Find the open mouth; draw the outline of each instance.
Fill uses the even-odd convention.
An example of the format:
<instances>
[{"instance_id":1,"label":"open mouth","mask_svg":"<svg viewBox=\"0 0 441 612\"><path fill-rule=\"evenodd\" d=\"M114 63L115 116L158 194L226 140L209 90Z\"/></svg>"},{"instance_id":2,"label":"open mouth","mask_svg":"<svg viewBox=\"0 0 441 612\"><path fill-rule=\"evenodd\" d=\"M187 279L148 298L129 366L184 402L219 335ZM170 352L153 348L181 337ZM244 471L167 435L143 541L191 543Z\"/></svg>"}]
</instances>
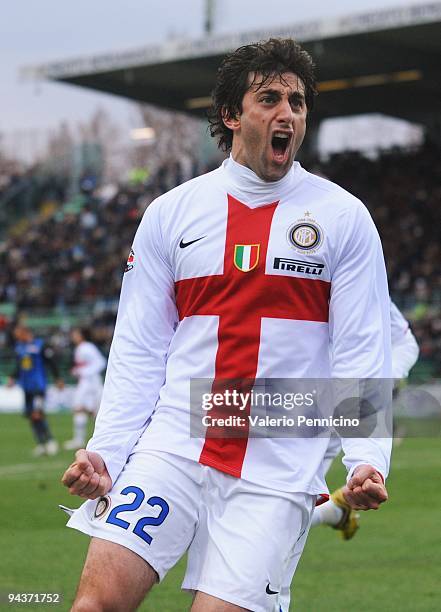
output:
<instances>
[{"instance_id":1,"label":"open mouth","mask_svg":"<svg viewBox=\"0 0 441 612\"><path fill-rule=\"evenodd\" d=\"M288 148L291 138L291 134L287 133L279 132L274 132L271 142L273 152L273 156L276 162L282 162L286 161L287 156Z\"/></svg>"}]
</instances>

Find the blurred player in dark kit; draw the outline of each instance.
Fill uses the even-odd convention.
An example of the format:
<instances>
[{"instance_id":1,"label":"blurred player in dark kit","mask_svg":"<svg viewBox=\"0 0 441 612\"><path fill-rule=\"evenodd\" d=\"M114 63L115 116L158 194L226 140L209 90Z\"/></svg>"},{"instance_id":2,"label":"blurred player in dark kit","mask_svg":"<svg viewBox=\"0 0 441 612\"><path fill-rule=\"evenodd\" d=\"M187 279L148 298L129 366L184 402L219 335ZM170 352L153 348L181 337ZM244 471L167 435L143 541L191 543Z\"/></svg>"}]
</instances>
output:
<instances>
[{"instance_id":1,"label":"blurred player in dark kit","mask_svg":"<svg viewBox=\"0 0 441 612\"><path fill-rule=\"evenodd\" d=\"M47 385L47 368L49 367L54 378L59 382L59 372L54 357L54 352L52 348L46 345L42 339L34 336L32 330L20 321L15 326L13 332L16 343L15 347L16 367L8 382L8 387L18 383L24 391L25 399L25 407L24 414L29 420L37 445L33 452L34 456L40 456L45 454L52 455L58 453L58 444L52 435L44 410Z\"/></svg>"}]
</instances>

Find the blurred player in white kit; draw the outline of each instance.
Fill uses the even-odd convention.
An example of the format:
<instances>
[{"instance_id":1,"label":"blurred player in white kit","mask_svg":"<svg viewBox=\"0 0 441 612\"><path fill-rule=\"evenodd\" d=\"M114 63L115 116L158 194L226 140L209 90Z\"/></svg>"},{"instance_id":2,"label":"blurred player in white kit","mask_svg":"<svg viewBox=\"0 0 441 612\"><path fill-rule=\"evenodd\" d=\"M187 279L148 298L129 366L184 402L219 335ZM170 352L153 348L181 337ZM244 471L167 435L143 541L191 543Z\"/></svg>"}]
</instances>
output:
<instances>
[{"instance_id":1,"label":"blurred player in white kit","mask_svg":"<svg viewBox=\"0 0 441 612\"><path fill-rule=\"evenodd\" d=\"M398 391L399 384L408 377L410 371L417 361L419 353L419 347L407 321L392 300L390 305L391 323L392 363L392 373L395 383L395 390ZM340 531L343 539L347 540L352 538L358 528L358 515L344 499L345 487L333 492L330 500L315 509L312 520L311 526L322 524L329 525ZM342 449L341 441L338 436L331 436L324 459L324 469L326 474L329 470L333 461Z\"/></svg>"},{"instance_id":2,"label":"blurred player in white kit","mask_svg":"<svg viewBox=\"0 0 441 612\"><path fill-rule=\"evenodd\" d=\"M73 438L62 445L67 450L75 450L84 446L86 438L88 418L94 418L98 410L101 399L103 387L101 372L106 368L106 361L96 345L91 342L88 330L75 327L71 332L71 340L75 346L74 353L74 366L71 373L78 379L73 402Z\"/></svg>"},{"instance_id":3,"label":"blurred player in white kit","mask_svg":"<svg viewBox=\"0 0 441 612\"><path fill-rule=\"evenodd\" d=\"M395 304L391 301L390 308L392 355L392 373L395 383L394 391L398 391L400 383L406 379L418 359L419 351L418 344L411 330L408 322ZM359 528L359 515L347 501L346 496L348 492L347 487L343 486L335 491L328 501L315 508L312 516L311 527L322 525L327 525L339 531L343 540L351 540ZM341 438L334 434L330 439L323 461L325 474L327 474L334 460L342 450ZM287 612L290 608L290 595L291 587L290 578L287 578L282 586L279 599L275 605L274 612ZM290 576L294 573L289 570L286 576ZM292 564L297 563L294 558Z\"/></svg>"}]
</instances>

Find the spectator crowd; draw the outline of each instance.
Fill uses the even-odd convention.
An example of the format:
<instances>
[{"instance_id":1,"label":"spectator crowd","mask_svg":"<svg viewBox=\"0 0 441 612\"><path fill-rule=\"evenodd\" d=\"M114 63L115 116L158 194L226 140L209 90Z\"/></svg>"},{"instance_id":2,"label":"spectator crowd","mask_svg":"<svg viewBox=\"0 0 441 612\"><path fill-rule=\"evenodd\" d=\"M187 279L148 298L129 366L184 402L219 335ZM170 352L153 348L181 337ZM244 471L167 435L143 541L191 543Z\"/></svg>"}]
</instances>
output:
<instances>
[{"instance_id":1,"label":"spectator crowd","mask_svg":"<svg viewBox=\"0 0 441 612\"><path fill-rule=\"evenodd\" d=\"M150 202L163 192L188 179L209 169L192 160L184 165L178 160L170 159L151 174L124 185L107 185L84 189L78 210L73 211L62 203L49 215L36 215L28 219L25 227L19 232L12 230L0 243L0 302L14 304L17 310L31 313L41 309L61 311L78 307L87 309L87 323L92 324L96 340L105 350L110 343L123 269L137 225ZM396 150L382 153L373 160L353 152L334 155L324 162L308 164L308 169L323 174L359 197L371 211L383 242L392 297L410 320L421 347L421 356L441 364L441 152L435 145L427 145L411 152ZM64 344L59 329L53 339L60 345Z\"/></svg>"},{"instance_id":2,"label":"spectator crowd","mask_svg":"<svg viewBox=\"0 0 441 612\"><path fill-rule=\"evenodd\" d=\"M410 152L396 150L384 153L375 159L368 159L355 153L335 155L319 167L321 172L360 198L370 210L382 239L388 275L391 296L410 321L420 346L420 358L434 360L441 375L441 164L441 150L433 144L427 144L420 149Z\"/></svg>"}]
</instances>

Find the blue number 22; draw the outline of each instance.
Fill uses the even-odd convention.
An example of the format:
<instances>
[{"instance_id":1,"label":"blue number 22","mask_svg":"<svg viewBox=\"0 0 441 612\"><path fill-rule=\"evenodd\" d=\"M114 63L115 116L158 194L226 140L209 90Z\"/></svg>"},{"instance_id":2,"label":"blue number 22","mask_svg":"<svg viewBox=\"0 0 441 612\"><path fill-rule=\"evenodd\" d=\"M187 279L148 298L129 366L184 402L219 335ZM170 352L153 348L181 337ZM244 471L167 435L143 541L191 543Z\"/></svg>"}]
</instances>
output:
<instances>
[{"instance_id":1,"label":"blue number 22","mask_svg":"<svg viewBox=\"0 0 441 612\"><path fill-rule=\"evenodd\" d=\"M146 503L153 507L158 506L162 509L157 517L143 517L138 520L133 530L134 533L150 545L152 541L152 537L143 528L148 525L157 526L163 523L169 512L169 504L162 498L154 496L149 498ZM145 498L145 494L139 487L133 486L127 486L121 492L122 495L127 495L131 493L135 494L135 498L131 503L118 505L110 513L106 522L120 527L124 529L129 529L130 523L116 516L122 512L138 510Z\"/></svg>"}]
</instances>

